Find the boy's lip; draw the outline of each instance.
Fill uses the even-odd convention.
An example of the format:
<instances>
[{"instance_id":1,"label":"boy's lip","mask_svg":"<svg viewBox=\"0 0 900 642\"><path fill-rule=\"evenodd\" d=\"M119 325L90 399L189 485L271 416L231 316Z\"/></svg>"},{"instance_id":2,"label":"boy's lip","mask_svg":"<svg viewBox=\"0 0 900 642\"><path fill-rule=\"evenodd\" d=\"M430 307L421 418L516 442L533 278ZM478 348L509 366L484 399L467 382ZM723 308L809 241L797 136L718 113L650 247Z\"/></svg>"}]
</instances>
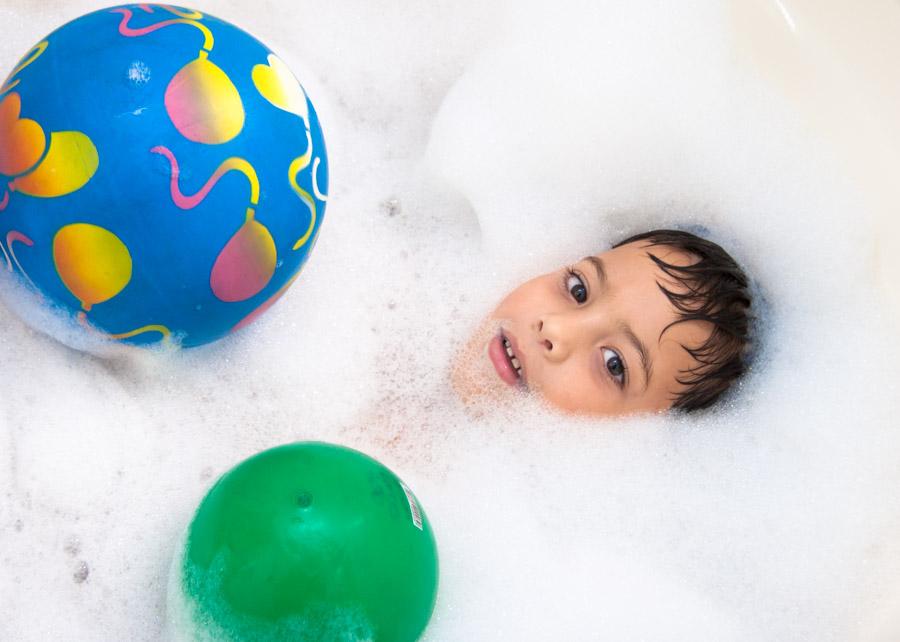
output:
<instances>
[{"instance_id":1,"label":"boy's lip","mask_svg":"<svg viewBox=\"0 0 900 642\"><path fill-rule=\"evenodd\" d=\"M488 348L488 355L500 379L509 385L515 387L525 386L525 365L519 352L514 338L502 329L494 336L489 343ZM517 373L510 362L503 341L505 339L509 342L513 352L520 364L521 372L521 378Z\"/></svg>"}]
</instances>

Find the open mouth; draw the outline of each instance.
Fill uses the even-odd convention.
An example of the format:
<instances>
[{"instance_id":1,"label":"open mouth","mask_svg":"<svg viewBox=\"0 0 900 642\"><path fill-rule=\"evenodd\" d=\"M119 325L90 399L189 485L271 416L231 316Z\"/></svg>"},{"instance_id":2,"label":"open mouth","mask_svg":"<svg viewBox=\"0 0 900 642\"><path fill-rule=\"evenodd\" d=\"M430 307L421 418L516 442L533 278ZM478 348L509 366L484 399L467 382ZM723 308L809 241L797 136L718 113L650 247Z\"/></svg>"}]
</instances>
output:
<instances>
[{"instance_id":1,"label":"open mouth","mask_svg":"<svg viewBox=\"0 0 900 642\"><path fill-rule=\"evenodd\" d=\"M506 336L501 332L492 339L488 347L488 355L498 375L503 381L512 386L518 386L523 384L523 370L522 365L514 350L514 343Z\"/></svg>"},{"instance_id":2,"label":"open mouth","mask_svg":"<svg viewBox=\"0 0 900 642\"><path fill-rule=\"evenodd\" d=\"M510 342L508 338L502 335L501 338L510 363L515 370L518 378L521 379L522 373L522 368L518 359L514 353Z\"/></svg>"}]
</instances>

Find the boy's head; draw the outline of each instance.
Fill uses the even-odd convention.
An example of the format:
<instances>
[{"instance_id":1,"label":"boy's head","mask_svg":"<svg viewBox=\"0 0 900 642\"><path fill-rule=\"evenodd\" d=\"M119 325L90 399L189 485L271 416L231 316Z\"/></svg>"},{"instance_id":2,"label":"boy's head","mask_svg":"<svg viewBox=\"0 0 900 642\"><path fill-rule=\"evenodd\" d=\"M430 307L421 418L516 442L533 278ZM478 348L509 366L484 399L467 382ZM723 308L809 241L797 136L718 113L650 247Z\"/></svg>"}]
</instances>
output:
<instances>
[{"instance_id":1,"label":"boy's head","mask_svg":"<svg viewBox=\"0 0 900 642\"><path fill-rule=\"evenodd\" d=\"M744 357L748 344L750 298L747 278L732 258L719 246L687 232L658 230L628 238L605 252L522 284L503 299L486 324L485 333L478 336L454 369L454 384L463 396L477 396L488 388L504 386L538 392L550 404L568 411L597 415L611 415L679 409L688 411L707 407L715 401L744 370ZM487 362L488 380L478 381L470 376L478 361Z\"/></svg>"}]
</instances>

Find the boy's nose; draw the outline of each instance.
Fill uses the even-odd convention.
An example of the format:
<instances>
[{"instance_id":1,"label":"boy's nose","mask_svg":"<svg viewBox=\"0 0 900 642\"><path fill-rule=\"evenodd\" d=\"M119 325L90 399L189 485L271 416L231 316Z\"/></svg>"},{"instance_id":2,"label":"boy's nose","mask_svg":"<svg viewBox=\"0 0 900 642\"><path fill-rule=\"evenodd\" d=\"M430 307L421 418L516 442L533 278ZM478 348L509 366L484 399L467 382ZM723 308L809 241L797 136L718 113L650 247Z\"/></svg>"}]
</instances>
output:
<instances>
[{"instance_id":1,"label":"boy's nose","mask_svg":"<svg viewBox=\"0 0 900 642\"><path fill-rule=\"evenodd\" d=\"M565 318L565 315L547 314L538 320L536 326L539 344L543 347L543 356L549 360L557 362L565 360L571 351L573 339L571 321Z\"/></svg>"}]
</instances>

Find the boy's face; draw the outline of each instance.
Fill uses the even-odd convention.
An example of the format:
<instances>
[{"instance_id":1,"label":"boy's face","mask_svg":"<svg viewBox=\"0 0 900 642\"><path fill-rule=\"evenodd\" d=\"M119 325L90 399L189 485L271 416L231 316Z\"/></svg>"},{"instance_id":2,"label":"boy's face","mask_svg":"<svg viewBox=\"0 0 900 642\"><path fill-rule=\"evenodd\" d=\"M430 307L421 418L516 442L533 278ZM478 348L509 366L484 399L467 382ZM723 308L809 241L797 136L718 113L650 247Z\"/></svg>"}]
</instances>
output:
<instances>
[{"instance_id":1,"label":"boy's face","mask_svg":"<svg viewBox=\"0 0 900 642\"><path fill-rule=\"evenodd\" d=\"M694 262L691 256L670 248L636 242L584 259L570 267L546 274L522 284L503 299L454 364L452 376L454 387L464 399L474 399L513 390L534 391L558 409L592 415L611 415L668 410L674 394L682 388L675 379L685 370L698 364L681 346L699 347L709 336L710 325L697 321L681 322L663 330L679 317L657 282L678 293L682 289L647 257L648 250L666 262L682 266Z\"/></svg>"}]
</instances>

